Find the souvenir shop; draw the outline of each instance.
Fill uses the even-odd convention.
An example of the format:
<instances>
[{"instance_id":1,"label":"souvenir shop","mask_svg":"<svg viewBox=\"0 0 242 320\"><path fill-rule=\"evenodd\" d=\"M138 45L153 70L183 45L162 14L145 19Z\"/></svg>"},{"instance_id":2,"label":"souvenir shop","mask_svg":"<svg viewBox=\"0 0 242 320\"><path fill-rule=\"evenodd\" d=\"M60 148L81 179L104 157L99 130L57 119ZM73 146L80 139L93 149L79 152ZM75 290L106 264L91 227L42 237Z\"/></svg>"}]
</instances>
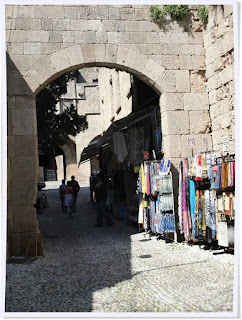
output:
<instances>
[{"instance_id":1,"label":"souvenir shop","mask_svg":"<svg viewBox=\"0 0 242 320\"><path fill-rule=\"evenodd\" d=\"M219 246L233 250L234 246L234 231L235 209L235 155L220 156L215 153L205 153L192 157L183 159L180 164L179 169L179 191L178 204L179 230L187 242L193 242L202 241L211 247Z\"/></svg>"},{"instance_id":2,"label":"souvenir shop","mask_svg":"<svg viewBox=\"0 0 242 320\"><path fill-rule=\"evenodd\" d=\"M128 217L137 224L138 216L138 209L139 197L136 192L137 186L137 181L139 173L139 166L144 158L144 150L151 155L153 149L157 158L162 158L161 145L160 111L159 107L150 106L113 123L111 127L107 131L99 141L99 163L100 171L110 188L112 213L117 218L121 220Z\"/></svg>"},{"instance_id":3,"label":"souvenir shop","mask_svg":"<svg viewBox=\"0 0 242 320\"><path fill-rule=\"evenodd\" d=\"M174 205L173 186L171 169L171 160L162 159L160 160L144 161L141 165L139 171L139 175L137 183L137 193L139 193L139 207L138 220L139 228L144 230L150 234L155 234L161 239L164 235L166 240L176 240L175 219Z\"/></svg>"}]
</instances>

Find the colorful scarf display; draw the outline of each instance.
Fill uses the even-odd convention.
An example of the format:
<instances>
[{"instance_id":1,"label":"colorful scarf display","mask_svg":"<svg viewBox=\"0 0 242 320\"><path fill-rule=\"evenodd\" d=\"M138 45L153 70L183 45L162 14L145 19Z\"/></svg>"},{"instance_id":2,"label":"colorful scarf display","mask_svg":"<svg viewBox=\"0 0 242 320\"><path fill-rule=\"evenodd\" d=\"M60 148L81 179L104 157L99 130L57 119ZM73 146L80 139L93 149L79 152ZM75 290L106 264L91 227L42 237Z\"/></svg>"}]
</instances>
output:
<instances>
[{"instance_id":1,"label":"colorful scarf display","mask_svg":"<svg viewBox=\"0 0 242 320\"><path fill-rule=\"evenodd\" d=\"M178 208L179 226L180 232L184 234L185 240L189 241L197 239L202 241L205 240L210 243L214 240L218 239L218 230L220 221L228 223L234 221L235 207L234 209L235 198L233 189L235 186L235 161L224 162L218 161L218 155L214 154L208 154L206 155L199 155L192 158L184 158L180 164L179 169L179 185ZM219 236L221 242L221 231Z\"/></svg>"}]
</instances>

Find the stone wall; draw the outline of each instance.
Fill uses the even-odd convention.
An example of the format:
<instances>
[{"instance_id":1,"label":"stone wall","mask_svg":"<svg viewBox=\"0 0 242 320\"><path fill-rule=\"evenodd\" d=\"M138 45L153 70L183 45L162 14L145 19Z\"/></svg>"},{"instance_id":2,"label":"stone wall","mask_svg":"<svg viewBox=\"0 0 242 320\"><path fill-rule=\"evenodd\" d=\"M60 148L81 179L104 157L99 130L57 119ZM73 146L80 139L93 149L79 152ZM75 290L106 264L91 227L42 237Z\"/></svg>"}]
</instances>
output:
<instances>
[{"instance_id":1,"label":"stone wall","mask_svg":"<svg viewBox=\"0 0 242 320\"><path fill-rule=\"evenodd\" d=\"M214 150L222 151L222 137L227 136L229 137L230 153L235 153L235 101L234 78L234 41L233 18L233 7L231 5L209 6L209 22L207 27L204 31L204 41L207 87L207 91L209 95L209 107Z\"/></svg>"}]
</instances>

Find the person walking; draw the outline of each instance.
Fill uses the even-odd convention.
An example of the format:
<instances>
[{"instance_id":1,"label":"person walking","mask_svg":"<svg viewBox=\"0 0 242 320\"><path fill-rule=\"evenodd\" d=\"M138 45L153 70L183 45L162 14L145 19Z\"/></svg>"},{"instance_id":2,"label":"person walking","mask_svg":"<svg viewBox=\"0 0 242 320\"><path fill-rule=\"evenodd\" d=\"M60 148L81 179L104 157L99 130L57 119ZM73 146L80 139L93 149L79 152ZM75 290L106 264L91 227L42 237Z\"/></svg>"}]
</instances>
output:
<instances>
[{"instance_id":1,"label":"person walking","mask_svg":"<svg viewBox=\"0 0 242 320\"><path fill-rule=\"evenodd\" d=\"M67 183L67 186L63 189L64 201L65 207L69 217L72 218L73 204L74 200L73 193L73 189L69 180Z\"/></svg>"},{"instance_id":2,"label":"person walking","mask_svg":"<svg viewBox=\"0 0 242 320\"><path fill-rule=\"evenodd\" d=\"M76 212L76 205L77 199L77 195L80 189L79 183L75 180L75 176L74 175L72 176L71 177L70 185L73 189L73 212Z\"/></svg>"},{"instance_id":3,"label":"person walking","mask_svg":"<svg viewBox=\"0 0 242 320\"><path fill-rule=\"evenodd\" d=\"M65 207L64 198L63 189L66 187L65 180L62 180L62 183L59 187L59 197L61 201L61 205L62 211L63 212L65 211Z\"/></svg>"},{"instance_id":4,"label":"person walking","mask_svg":"<svg viewBox=\"0 0 242 320\"><path fill-rule=\"evenodd\" d=\"M111 216L106 207L106 187L100 175L99 174L96 178L96 183L94 189L95 193L96 205L96 215L97 221L96 225L93 226L96 227L102 226L102 219L103 215L106 221L106 225L109 226L113 225L113 222Z\"/></svg>"}]
</instances>

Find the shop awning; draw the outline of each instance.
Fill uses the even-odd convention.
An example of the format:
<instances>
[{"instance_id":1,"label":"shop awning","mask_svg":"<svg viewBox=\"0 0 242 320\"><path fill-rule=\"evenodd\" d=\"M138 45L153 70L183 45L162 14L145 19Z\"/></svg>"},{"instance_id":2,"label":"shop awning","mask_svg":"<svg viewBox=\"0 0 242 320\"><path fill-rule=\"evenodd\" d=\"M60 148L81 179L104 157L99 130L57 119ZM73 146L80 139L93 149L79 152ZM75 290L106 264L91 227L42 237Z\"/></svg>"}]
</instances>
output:
<instances>
[{"instance_id":1,"label":"shop awning","mask_svg":"<svg viewBox=\"0 0 242 320\"><path fill-rule=\"evenodd\" d=\"M87 147L84 148L81 154L81 155L80 159L79 164L85 161L98 155L98 143L99 139L98 139L89 143Z\"/></svg>"},{"instance_id":2,"label":"shop awning","mask_svg":"<svg viewBox=\"0 0 242 320\"><path fill-rule=\"evenodd\" d=\"M123 118L112 123L109 127L100 138L91 142L82 152L79 164L82 162L86 161L89 159L98 155L98 149L108 142L109 139L112 138L113 133L119 131L136 123L148 117L150 117L150 112L157 106L155 105L150 105L153 101L154 103L156 97L152 97L151 99L147 101L144 105L141 106L140 110L137 111L129 114L129 115Z\"/></svg>"}]
</instances>

